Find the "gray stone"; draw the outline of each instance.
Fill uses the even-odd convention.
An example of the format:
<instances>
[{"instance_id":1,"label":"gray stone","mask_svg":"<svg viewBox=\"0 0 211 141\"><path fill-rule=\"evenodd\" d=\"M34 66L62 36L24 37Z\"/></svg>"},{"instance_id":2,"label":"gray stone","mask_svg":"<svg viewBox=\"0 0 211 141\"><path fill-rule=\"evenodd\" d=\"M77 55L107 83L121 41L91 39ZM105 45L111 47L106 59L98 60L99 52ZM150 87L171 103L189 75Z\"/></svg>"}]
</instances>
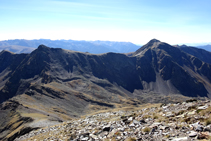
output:
<instances>
[{"instance_id":1,"label":"gray stone","mask_svg":"<svg viewBox=\"0 0 211 141\"><path fill-rule=\"evenodd\" d=\"M98 138L96 135L92 134L89 134L91 135L89 136L95 140L99 139Z\"/></svg>"},{"instance_id":2,"label":"gray stone","mask_svg":"<svg viewBox=\"0 0 211 141\"><path fill-rule=\"evenodd\" d=\"M162 106L163 109L166 109L170 106Z\"/></svg>"},{"instance_id":3,"label":"gray stone","mask_svg":"<svg viewBox=\"0 0 211 141\"><path fill-rule=\"evenodd\" d=\"M187 113L184 113L175 117L179 118L184 118L186 114Z\"/></svg>"},{"instance_id":4,"label":"gray stone","mask_svg":"<svg viewBox=\"0 0 211 141\"><path fill-rule=\"evenodd\" d=\"M128 126L131 127L135 127L135 125L136 124L132 123Z\"/></svg>"},{"instance_id":5,"label":"gray stone","mask_svg":"<svg viewBox=\"0 0 211 141\"><path fill-rule=\"evenodd\" d=\"M188 137L181 137L177 138L173 138L172 141L187 141L188 139Z\"/></svg>"},{"instance_id":6,"label":"gray stone","mask_svg":"<svg viewBox=\"0 0 211 141\"><path fill-rule=\"evenodd\" d=\"M118 139L116 140L121 140L123 138L120 136L115 137Z\"/></svg>"},{"instance_id":7,"label":"gray stone","mask_svg":"<svg viewBox=\"0 0 211 141\"><path fill-rule=\"evenodd\" d=\"M207 125L204 129L205 133L206 131L211 132L211 128L209 124L208 127Z\"/></svg>"},{"instance_id":8,"label":"gray stone","mask_svg":"<svg viewBox=\"0 0 211 141\"><path fill-rule=\"evenodd\" d=\"M84 138L82 138L81 141L86 141L90 138L86 137Z\"/></svg>"},{"instance_id":9,"label":"gray stone","mask_svg":"<svg viewBox=\"0 0 211 141\"><path fill-rule=\"evenodd\" d=\"M133 117L129 117L128 120L130 123L133 119Z\"/></svg>"},{"instance_id":10,"label":"gray stone","mask_svg":"<svg viewBox=\"0 0 211 141\"><path fill-rule=\"evenodd\" d=\"M118 128L119 131L124 132L125 130L125 128Z\"/></svg>"},{"instance_id":11,"label":"gray stone","mask_svg":"<svg viewBox=\"0 0 211 141\"><path fill-rule=\"evenodd\" d=\"M196 131L202 132L203 131L203 127L200 125L199 125L196 127Z\"/></svg>"},{"instance_id":12,"label":"gray stone","mask_svg":"<svg viewBox=\"0 0 211 141\"><path fill-rule=\"evenodd\" d=\"M141 124L145 124L147 122L143 119L141 120L140 121Z\"/></svg>"},{"instance_id":13,"label":"gray stone","mask_svg":"<svg viewBox=\"0 0 211 141\"><path fill-rule=\"evenodd\" d=\"M105 126L104 128L103 126L103 131L108 131L109 132L111 127L109 126Z\"/></svg>"},{"instance_id":14,"label":"gray stone","mask_svg":"<svg viewBox=\"0 0 211 141\"><path fill-rule=\"evenodd\" d=\"M136 120L133 120L134 125L135 124L139 124L140 123Z\"/></svg>"},{"instance_id":15,"label":"gray stone","mask_svg":"<svg viewBox=\"0 0 211 141\"><path fill-rule=\"evenodd\" d=\"M199 121L193 124L191 124L192 127L196 128L201 125L199 123L201 122Z\"/></svg>"},{"instance_id":16,"label":"gray stone","mask_svg":"<svg viewBox=\"0 0 211 141\"><path fill-rule=\"evenodd\" d=\"M164 130L165 130L170 127L164 126L160 126L159 129Z\"/></svg>"},{"instance_id":17,"label":"gray stone","mask_svg":"<svg viewBox=\"0 0 211 141\"><path fill-rule=\"evenodd\" d=\"M164 133L161 134L165 136L171 134L168 132Z\"/></svg>"},{"instance_id":18,"label":"gray stone","mask_svg":"<svg viewBox=\"0 0 211 141\"><path fill-rule=\"evenodd\" d=\"M203 110L208 108L208 106L206 105L204 106L198 107L199 110Z\"/></svg>"},{"instance_id":19,"label":"gray stone","mask_svg":"<svg viewBox=\"0 0 211 141\"><path fill-rule=\"evenodd\" d=\"M114 136L114 135L118 130L117 129L113 129L108 135L107 137L110 138Z\"/></svg>"},{"instance_id":20,"label":"gray stone","mask_svg":"<svg viewBox=\"0 0 211 141\"><path fill-rule=\"evenodd\" d=\"M103 137L108 135L108 132L106 131L103 132L98 135L99 138L103 138Z\"/></svg>"},{"instance_id":21,"label":"gray stone","mask_svg":"<svg viewBox=\"0 0 211 141\"><path fill-rule=\"evenodd\" d=\"M196 137L197 136L197 132L193 131L192 130L189 134L189 137Z\"/></svg>"},{"instance_id":22,"label":"gray stone","mask_svg":"<svg viewBox=\"0 0 211 141\"><path fill-rule=\"evenodd\" d=\"M188 112L187 114L188 116L196 114L196 110L195 110L191 112Z\"/></svg>"},{"instance_id":23,"label":"gray stone","mask_svg":"<svg viewBox=\"0 0 211 141\"><path fill-rule=\"evenodd\" d=\"M168 114L167 112L165 116L168 117L174 117L174 114L172 112L168 112Z\"/></svg>"},{"instance_id":24,"label":"gray stone","mask_svg":"<svg viewBox=\"0 0 211 141\"><path fill-rule=\"evenodd\" d=\"M162 125L162 123L156 122L155 122L151 125L156 126Z\"/></svg>"}]
</instances>

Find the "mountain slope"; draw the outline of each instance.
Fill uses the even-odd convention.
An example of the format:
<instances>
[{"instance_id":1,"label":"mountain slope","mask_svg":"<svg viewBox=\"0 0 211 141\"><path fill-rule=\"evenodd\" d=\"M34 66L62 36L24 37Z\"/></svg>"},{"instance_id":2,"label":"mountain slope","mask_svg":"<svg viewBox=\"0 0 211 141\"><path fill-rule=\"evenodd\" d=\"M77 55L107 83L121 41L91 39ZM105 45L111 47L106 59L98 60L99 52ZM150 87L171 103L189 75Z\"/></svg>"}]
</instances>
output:
<instances>
[{"instance_id":1,"label":"mountain slope","mask_svg":"<svg viewBox=\"0 0 211 141\"><path fill-rule=\"evenodd\" d=\"M19 64L21 63L26 56L26 54L15 54L11 52L7 51L4 51L0 52L0 65L1 63L0 68L0 89L4 86L6 82L10 77ZM1 103L3 101L1 100L0 100Z\"/></svg>"},{"instance_id":2,"label":"mountain slope","mask_svg":"<svg viewBox=\"0 0 211 141\"><path fill-rule=\"evenodd\" d=\"M29 54L15 54L5 51L0 52L0 70L1 82L0 99L2 103L0 106L1 113L0 118L5 119L1 124L0 133L6 133L0 139L13 138L26 131L30 126L30 130L41 127L39 123L44 121L50 124L54 121L58 122L83 115L98 110L102 110L130 106L134 106L148 102L174 102L183 101L190 97L210 97L211 91L211 65L202 61L201 59L187 53L181 49L155 39L154 39L133 53L130 57L123 54L114 53L96 54L85 53L55 48L50 48L44 45L40 45L36 50ZM25 118L30 118L27 123L23 122ZM17 121L22 123L15 127ZM13 110L13 114L8 114ZM16 128L18 132L14 132ZM14 131L8 135L10 131Z\"/></svg>"},{"instance_id":3,"label":"mountain slope","mask_svg":"<svg viewBox=\"0 0 211 141\"><path fill-rule=\"evenodd\" d=\"M42 84L59 83L63 85L67 85L66 83L76 79L77 81L81 80L90 82L95 85L101 87L109 93L108 89L104 89L104 85L108 86L110 91L110 87L115 88L118 94L122 95L126 94L133 97L133 93L137 90L141 93L145 91L150 91L155 93L176 94L178 93L187 96L206 96L210 93L208 88L204 88L209 85L211 78L210 73L210 64L204 62L199 59L184 52L180 49L161 42L157 40L151 40L150 42L135 52L132 57L128 57L122 54L108 53L107 54L95 55L87 53L76 52L53 48L49 48L43 45L39 46L38 49L25 56L16 67L8 81L2 89L1 92L1 102L8 98L25 93L30 90L30 86L34 84L38 85ZM87 93L87 88L83 92ZM162 83L158 83L158 81L162 81ZM106 81L104 82L97 82L99 81ZM100 84L105 83L107 84Z\"/></svg>"},{"instance_id":4,"label":"mountain slope","mask_svg":"<svg viewBox=\"0 0 211 141\"><path fill-rule=\"evenodd\" d=\"M210 93L208 88L204 88L209 85L211 78L210 71L210 64L204 62L199 59L184 52L180 49L161 42L157 40L151 40L150 42L135 52L131 58L121 54L110 53L98 55L94 55L87 53L76 52L53 48L49 48L43 45L39 46L38 49L27 55L15 69L8 81L2 89L1 92L1 102L8 98L25 93L31 89L32 84L40 85L54 83L59 83L63 85L67 85L66 83L76 79L77 80L87 81L102 88L106 91L109 92L104 86L108 86L109 91L111 87L116 89L117 93L121 95L127 94L131 97L136 90L142 93L145 91L150 91L155 93L176 94L178 93L187 96L206 96ZM83 92L87 93L87 88ZM162 81L162 83L158 83L158 81ZM97 82L102 81L104 82ZM100 84L105 83L107 84Z\"/></svg>"},{"instance_id":5,"label":"mountain slope","mask_svg":"<svg viewBox=\"0 0 211 141\"><path fill-rule=\"evenodd\" d=\"M194 47L186 46L187 45L184 45L180 46L176 46L178 47L183 51L194 56L203 61L207 63L211 64L211 52L206 51L206 50Z\"/></svg>"},{"instance_id":6,"label":"mountain slope","mask_svg":"<svg viewBox=\"0 0 211 141\"><path fill-rule=\"evenodd\" d=\"M156 73L158 73L158 77L159 77L166 82L169 82L170 86L166 85L162 86L171 90L176 88L177 92L187 96L205 96L209 93L210 93L208 89L205 88L204 84L205 82L208 86L210 83L210 79L211 81L209 74L205 75L208 79L202 79L204 78L197 76L200 75L204 75L203 67L206 68L206 72L209 72L210 68L210 64L205 63L200 60L199 59L188 54L187 54L178 48L168 45L170 44L163 43L155 39L154 39L134 53L134 57L135 56L143 58L141 62L144 62L151 65L151 70L154 69L154 73L152 73L148 74L147 78L154 76L152 80L156 81ZM145 70L146 71L150 69Z\"/></svg>"}]
</instances>

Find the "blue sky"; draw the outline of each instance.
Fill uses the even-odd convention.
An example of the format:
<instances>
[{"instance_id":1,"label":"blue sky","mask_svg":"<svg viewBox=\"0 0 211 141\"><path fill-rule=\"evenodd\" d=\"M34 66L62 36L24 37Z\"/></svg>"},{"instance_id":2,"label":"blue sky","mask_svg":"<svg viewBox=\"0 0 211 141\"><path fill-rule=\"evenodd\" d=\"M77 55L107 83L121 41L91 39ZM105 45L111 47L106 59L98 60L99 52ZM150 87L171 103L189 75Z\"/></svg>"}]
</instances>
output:
<instances>
[{"instance_id":1,"label":"blue sky","mask_svg":"<svg viewBox=\"0 0 211 141\"><path fill-rule=\"evenodd\" d=\"M0 40L17 39L38 39L42 38L47 39L62 39L85 40L99 40L122 41L127 41L139 44L145 44L151 39L155 38L171 44L194 43L211 42L211 7L210 9L211 1L209 0L29 0L31 1L23 0L0 0Z\"/></svg>"}]
</instances>

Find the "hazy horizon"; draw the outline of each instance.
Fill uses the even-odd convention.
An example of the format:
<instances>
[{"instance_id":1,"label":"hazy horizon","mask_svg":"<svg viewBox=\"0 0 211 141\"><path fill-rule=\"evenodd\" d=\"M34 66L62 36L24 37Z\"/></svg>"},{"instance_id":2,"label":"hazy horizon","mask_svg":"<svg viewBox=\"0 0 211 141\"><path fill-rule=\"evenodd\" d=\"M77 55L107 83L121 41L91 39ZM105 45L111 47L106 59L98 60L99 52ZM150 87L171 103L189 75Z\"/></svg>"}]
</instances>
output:
<instances>
[{"instance_id":1,"label":"hazy horizon","mask_svg":"<svg viewBox=\"0 0 211 141\"><path fill-rule=\"evenodd\" d=\"M64 39L47 39L41 38L39 39L12 39L4 40L0 40L0 42L4 41L21 40L29 40L27 41L36 40L44 40L59 41L65 40L67 41L69 40L70 42L70 40L75 41L79 41L94 42L100 41L107 42L120 42L131 43L138 46L142 46L148 43L150 40L143 44L136 44L132 42L128 41L117 41L101 40L80 40ZM196 43L192 42L194 43L186 43L172 44L169 45L185 45L189 46L198 47L202 46L211 45L211 42L206 42ZM166 41L162 41L160 42L164 42ZM170 44L167 42L166 42L166 43Z\"/></svg>"},{"instance_id":2,"label":"hazy horizon","mask_svg":"<svg viewBox=\"0 0 211 141\"><path fill-rule=\"evenodd\" d=\"M34 0L30 1L18 0L11 0L7 1L1 1L0 10L1 14L0 31L0 40L21 39L46 39L57 40L61 39L72 40L84 40L89 41L98 40L107 41L130 42L139 45L145 44L150 40L154 38L170 44L191 44L210 43L211 31L211 18L210 20L211 11L209 6L211 3L209 0L203 0L199 1L195 0L191 1L185 0L172 1L162 0L161 1L153 0L146 1L144 0L118 0L114 1L110 0L105 1L89 0L80 0L76 1L70 0Z\"/></svg>"}]
</instances>

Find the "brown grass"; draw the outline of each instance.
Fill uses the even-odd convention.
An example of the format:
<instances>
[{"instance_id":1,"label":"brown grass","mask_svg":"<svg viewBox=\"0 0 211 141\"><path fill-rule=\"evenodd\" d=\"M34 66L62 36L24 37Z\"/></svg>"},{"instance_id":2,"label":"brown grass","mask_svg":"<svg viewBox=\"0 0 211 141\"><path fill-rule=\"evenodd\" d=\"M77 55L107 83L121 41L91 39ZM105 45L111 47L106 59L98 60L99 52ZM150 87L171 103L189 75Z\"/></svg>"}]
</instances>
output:
<instances>
[{"instance_id":1,"label":"brown grass","mask_svg":"<svg viewBox=\"0 0 211 141\"><path fill-rule=\"evenodd\" d=\"M198 110L199 114L202 116L208 115L211 114L211 107L206 108L208 109L202 110Z\"/></svg>"},{"instance_id":2,"label":"brown grass","mask_svg":"<svg viewBox=\"0 0 211 141\"><path fill-rule=\"evenodd\" d=\"M126 141L136 141L136 138L134 137L130 137L125 140Z\"/></svg>"},{"instance_id":3,"label":"brown grass","mask_svg":"<svg viewBox=\"0 0 211 141\"><path fill-rule=\"evenodd\" d=\"M26 117L30 117L35 119L36 118L47 118L47 116L42 114L36 113L22 113L21 116Z\"/></svg>"},{"instance_id":4,"label":"brown grass","mask_svg":"<svg viewBox=\"0 0 211 141\"><path fill-rule=\"evenodd\" d=\"M149 133L150 132L150 128L149 127L145 127L143 130L143 132L145 132Z\"/></svg>"},{"instance_id":5,"label":"brown grass","mask_svg":"<svg viewBox=\"0 0 211 141\"><path fill-rule=\"evenodd\" d=\"M22 126L21 126L14 130L9 134L5 137L8 138L12 137L12 136L20 131L22 131L20 130L24 128L23 124Z\"/></svg>"},{"instance_id":6,"label":"brown grass","mask_svg":"<svg viewBox=\"0 0 211 141\"><path fill-rule=\"evenodd\" d=\"M138 108L137 106L133 106L129 105L131 106L128 105L124 107L119 108L118 106L114 106L114 108L111 108L100 109L100 107L102 108L102 106L89 105L89 108L95 107L99 108L99 110L88 111L90 112L88 113L84 116L81 117L83 117L90 116L101 113L111 112L120 111L118 110L125 111L138 111L146 108L159 107L160 107L161 103L156 104L152 104L148 103L149 104L138 105ZM115 103L114 105L116 105Z\"/></svg>"},{"instance_id":7,"label":"brown grass","mask_svg":"<svg viewBox=\"0 0 211 141\"><path fill-rule=\"evenodd\" d=\"M151 116L147 114L148 115L144 115L142 118L144 119L151 118Z\"/></svg>"},{"instance_id":8,"label":"brown grass","mask_svg":"<svg viewBox=\"0 0 211 141\"><path fill-rule=\"evenodd\" d=\"M177 114L176 112L176 116L181 115L186 111L184 110L179 111Z\"/></svg>"},{"instance_id":9,"label":"brown grass","mask_svg":"<svg viewBox=\"0 0 211 141\"><path fill-rule=\"evenodd\" d=\"M211 124L211 119L206 119L205 122L206 127L207 125Z\"/></svg>"}]
</instances>

